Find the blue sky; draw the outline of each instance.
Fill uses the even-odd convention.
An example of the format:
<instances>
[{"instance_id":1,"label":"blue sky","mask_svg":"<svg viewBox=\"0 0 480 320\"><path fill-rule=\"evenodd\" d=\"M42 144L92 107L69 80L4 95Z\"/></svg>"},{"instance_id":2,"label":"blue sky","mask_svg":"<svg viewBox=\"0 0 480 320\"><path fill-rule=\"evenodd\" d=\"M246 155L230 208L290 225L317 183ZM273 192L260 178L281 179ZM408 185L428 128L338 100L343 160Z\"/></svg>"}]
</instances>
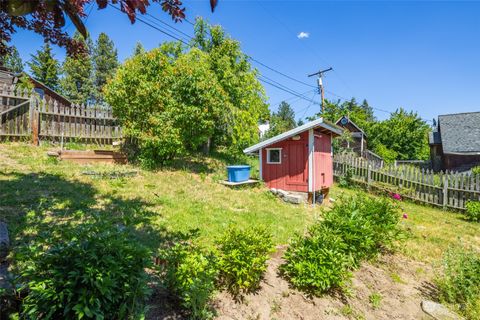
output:
<instances>
[{"instance_id":1,"label":"blue sky","mask_svg":"<svg viewBox=\"0 0 480 320\"><path fill-rule=\"evenodd\" d=\"M417 111L423 119L431 119L441 114L463 112L480 111L480 18L480 2L384 1L248 1L220 0L215 14L210 12L208 0L185 0L188 19L193 20L197 16L203 16L213 23L222 25L232 37L240 41L245 52L256 59L296 79L315 85L315 79L306 75L322 68L333 67L334 71L327 74L324 81L329 99L356 97L357 101L366 98L374 108L391 111L399 107ZM86 24L94 39L102 32L106 32L113 40L118 48L119 58L123 60L131 54L136 42L140 41L148 50L171 38L139 22L131 26L127 17L111 8L98 11L93 8ZM319 106L291 96L292 95L265 84L272 110L276 110L278 103L287 98L299 118L311 115L319 110ZM28 60L31 53L41 46L42 38L29 32L19 31L13 38L13 44L17 46L24 60ZM313 89L288 79L254 63L263 74L297 92L305 92ZM187 23L174 24L158 5L152 5L148 12L188 34L192 34L192 26ZM60 48L54 48L57 58L63 59L65 52ZM386 112L375 110L376 117L382 119L388 116ZM319 102L319 96L310 91L307 96ZM308 37L297 38L301 32L308 33ZM70 25L67 31L74 32L74 27Z\"/></svg>"}]
</instances>

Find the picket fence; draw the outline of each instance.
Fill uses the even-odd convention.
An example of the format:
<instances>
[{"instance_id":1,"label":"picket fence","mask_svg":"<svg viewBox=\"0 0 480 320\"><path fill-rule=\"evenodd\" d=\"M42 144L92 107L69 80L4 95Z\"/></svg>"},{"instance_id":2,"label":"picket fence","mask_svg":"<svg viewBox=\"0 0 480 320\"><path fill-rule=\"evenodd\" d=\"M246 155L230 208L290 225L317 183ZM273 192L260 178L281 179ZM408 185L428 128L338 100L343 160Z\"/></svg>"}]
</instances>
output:
<instances>
[{"instance_id":1,"label":"picket fence","mask_svg":"<svg viewBox=\"0 0 480 320\"><path fill-rule=\"evenodd\" d=\"M431 170L415 167L414 166L386 165L382 167L372 166L370 162L362 158L346 155L339 154L334 157L334 176L338 179L349 177L354 183L363 185L368 189L374 189L391 192L399 193L402 197L423 203L444 208L444 209L465 210L465 206L468 200L480 201L480 175L474 175L471 173L461 173L448 171L444 172L435 173Z\"/></svg>"},{"instance_id":2,"label":"picket fence","mask_svg":"<svg viewBox=\"0 0 480 320\"><path fill-rule=\"evenodd\" d=\"M35 144L42 140L58 141L63 140L68 141L91 142L101 144L109 144L122 137L122 131L110 108L97 106L71 105L65 105L53 99L39 99L35 93L19 89L14 86L5 85L0 87L0 138L19 138L32 139Z\"/></svg>"}]
</instances>

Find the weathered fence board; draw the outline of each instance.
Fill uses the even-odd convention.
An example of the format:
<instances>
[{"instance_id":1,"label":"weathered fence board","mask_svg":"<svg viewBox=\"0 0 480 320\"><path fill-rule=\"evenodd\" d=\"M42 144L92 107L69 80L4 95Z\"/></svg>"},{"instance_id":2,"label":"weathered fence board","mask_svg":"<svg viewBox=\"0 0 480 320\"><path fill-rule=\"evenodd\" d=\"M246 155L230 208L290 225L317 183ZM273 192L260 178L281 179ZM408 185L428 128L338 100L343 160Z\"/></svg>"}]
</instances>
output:
<instances>
[{"instance_id":1,"label":"weathered fence board","mask_svg":"<svg viewBox=\"0 0 480 320\"><path fill-rule=\"evenodd\" d=\"M0 138L11 137L15 138L22 137L30 138L36 143L41 140L58 140L86 142L92 142L100 144L107 144L122 137L122 130L117 121L113 116L111 110L104 107L77 105L64 105L52 99L47 100L36 97L33 93L19 89L14 86L5 85L0 87Z\"/></svg>"},{"instance_id":2,"label":"weathered fence board","mask_svg":"<svg viewBox=\"0 0 480 320\"><path fill-rule=\"evenodd\" d=\"M366 159L355 157L351 155L336 155L334 159L334 176L338 178L347 176L351 176L352 181L370 188L396 192L409 199L436 206L458 210L464 210L468 200L473 200L480 201L480 175L474 175L471 173L445 172L435 173L431 170L412 166L399 166L392 165L381 168L377 166L373 166Z\"/></svg>"}]
</instances>

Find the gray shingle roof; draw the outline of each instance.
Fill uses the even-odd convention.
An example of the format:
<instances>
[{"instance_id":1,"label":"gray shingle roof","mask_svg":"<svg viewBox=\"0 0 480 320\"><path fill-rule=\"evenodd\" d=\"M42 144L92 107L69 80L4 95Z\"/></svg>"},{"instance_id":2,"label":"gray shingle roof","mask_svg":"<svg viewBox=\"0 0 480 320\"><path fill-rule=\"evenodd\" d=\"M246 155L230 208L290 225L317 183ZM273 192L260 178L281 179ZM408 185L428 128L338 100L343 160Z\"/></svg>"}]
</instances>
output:
<instances>
[{"instance_id":1,"label":"gray shingle roof","mask_svg":"<svg viewBox=\"0 0 480 320\"><path fill-rule=\"evenodd\" d=\"M445 115L439 116L438 123L443 151L445 153L480 153L480 112L474 112L472 113L465 113Z\"/></svg>"}]
</instances>

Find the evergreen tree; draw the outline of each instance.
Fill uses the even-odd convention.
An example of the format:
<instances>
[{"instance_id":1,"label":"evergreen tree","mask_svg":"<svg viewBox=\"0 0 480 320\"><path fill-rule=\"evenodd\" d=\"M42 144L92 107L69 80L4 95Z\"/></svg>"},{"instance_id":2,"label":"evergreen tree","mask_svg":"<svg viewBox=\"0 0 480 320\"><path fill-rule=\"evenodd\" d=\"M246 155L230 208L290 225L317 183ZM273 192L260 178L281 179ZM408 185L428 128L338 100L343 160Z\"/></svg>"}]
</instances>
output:
<instances>
[{"instance_id":1,"label":"evergreen tree","mask_svg":"<svg viewBox=\"0 0 480 320\"><path fill-rule=\"evenodd\" d=\"M12 46L10 53L5 56L1 56L0 59L0 65L1 65L7 68L16 73L20 73L23 72L23 63L18 51L15 46Z\"/></svg>"},{"instance_id":2,"label":"evergreen tree","mask_svg":"<svg viewBox=\"0 0 480 320\"><path fill-rule=\"evenodd\" d=\"M297 126L295 119L295 114L293 110L288 102L282 101L279 106L278 112L272 114L270 123L271 125L270 130L266 133L267 137L271 137L282 133L292 129Z\"/></svg>"},{"instance_id":3,"label":"evergreen tree","mask_svg":"<svg viewBox=\"0 0 480 320\"><path fill-rule=\"evenodd\" d=\"M35 54L31 55L31 60L28 64L30 68L32 77L37 80L41 82L50 88L54 90L58 89L59 85L60 64L53 56L52 49L48 43L45 43L40 50L37 50Z\"/></svg>"},{"instance_id":4,"label":"evergreen tree","mask_svg":"<svg viewBox=\"0 0 480 320\"><path fill-rule=\"evenodd\" d=\"M90 102L94 99L95 91L93 76L93 66L90 51L90 49L87 53L80 54L75 57L67 57L63 65L64 76L61 81L61 85L62 91L72 102L80 104L86 104ZM78 33L73 37L79 41L83 41L82 36ZM86 45L91 49L91 39Z\"/></svg>"},{"instance_id":5,"label":"evergreen tree","mask_svg":"<svg viewBox=\"0 0 480 320\"><path fill-rule=\"evenodd\" d=\"M365 98L360 106L361 109L363 109L366 115L366 121L372 122L376 120L375 119L373 109L368 103L366 99Z\"/></svg>"},{"instance_id":6,"label":"evergreen tree","mask_svg":"<svg viewBox=\"0 0 480 320\"><path fill-rule=\"evenodd\" d=\"M137 42L135 47L134 49L133 56L135 56L145 53L145 49L141 43L142 42Z\"/></svg>"},{"instance_id":7,"label":"evergreen tree","mask_svg":"<svg viewBox=\"0 0 480 320\"><path fill-rule=\"evenodd\" d=\"M109 78L113 76L118 66L118 56L114 44L110 39L105 33L100 33L95 46L93 54L93 58L95 78L95 82L96 96L95 94L96 101L103 101L103 88Z\"/></svg>"}]
</instances>

